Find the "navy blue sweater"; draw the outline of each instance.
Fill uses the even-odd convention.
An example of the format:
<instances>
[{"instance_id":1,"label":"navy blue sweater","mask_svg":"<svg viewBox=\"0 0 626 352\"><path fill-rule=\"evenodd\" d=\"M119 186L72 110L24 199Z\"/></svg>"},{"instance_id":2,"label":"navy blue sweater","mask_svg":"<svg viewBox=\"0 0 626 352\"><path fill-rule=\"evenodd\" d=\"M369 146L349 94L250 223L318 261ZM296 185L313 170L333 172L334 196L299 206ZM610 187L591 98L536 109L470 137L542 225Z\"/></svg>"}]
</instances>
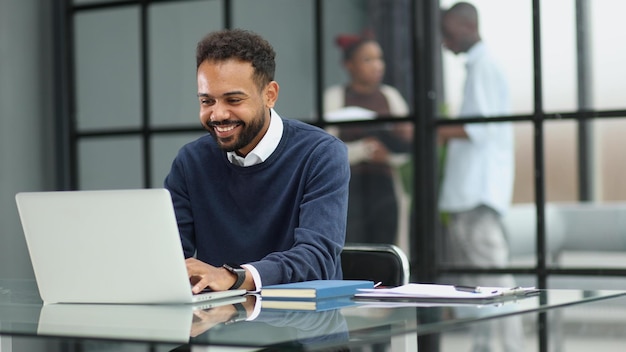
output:
<instances>
[{"instance_id":1,"label":"navy blue sweater","mask_svg":"<svg viewBox=\"0 0 626 352\"><path fill-rule=\"evenodd\" d=\"M165 186L171 193L186 258L195 255L199 260L218 267L225 263L252 264L258 271L264 285L319 279L342 279L340 255L345 239L348 192L350 173L347 151L343 142L318 128L296 120L283 119L284 126L283 135L277 148L265 162L249 167L236 166L228 161L226 154L208 134L184 146L179 152L165 181Z\"/></svg>"}]
</instances>

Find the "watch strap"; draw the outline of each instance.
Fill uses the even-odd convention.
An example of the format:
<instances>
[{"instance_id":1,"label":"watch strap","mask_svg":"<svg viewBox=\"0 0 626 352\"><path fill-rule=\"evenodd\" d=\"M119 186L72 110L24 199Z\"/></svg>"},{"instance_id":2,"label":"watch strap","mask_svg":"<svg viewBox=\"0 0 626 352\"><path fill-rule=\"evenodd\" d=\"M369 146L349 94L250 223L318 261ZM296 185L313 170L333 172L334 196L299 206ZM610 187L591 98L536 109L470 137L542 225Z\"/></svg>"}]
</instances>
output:
<instances>
[{"instance_id":1,"label":"watch strap","mask_svg":"<svg viewBox=\"0 0 626 352\"><path fill-rule=\"evenodd\" d=\"M244 283L245 279L245 269L244 269L237 265L224 264L223 267L230 272L236 275L236 278L237 276L235 283L228 289L237 289Z\"/></svg>"}]
</instances>

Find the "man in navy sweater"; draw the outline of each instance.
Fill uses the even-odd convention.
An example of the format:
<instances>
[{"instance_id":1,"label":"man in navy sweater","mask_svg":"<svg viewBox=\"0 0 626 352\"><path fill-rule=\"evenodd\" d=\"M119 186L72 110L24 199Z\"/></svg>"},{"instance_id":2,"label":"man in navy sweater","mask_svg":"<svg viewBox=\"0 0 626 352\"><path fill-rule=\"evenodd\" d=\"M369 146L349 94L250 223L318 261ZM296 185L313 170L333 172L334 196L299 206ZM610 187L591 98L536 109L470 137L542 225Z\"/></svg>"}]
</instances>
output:
<instances>
[{"instance_id":1,"label":"man in navy sweater","mask_svg":"<svg viewBox=\"0 0 626 352\"><path fill-rule=\"evenodd\" d=\"M267 41L252 32L234 29L210 33L198 43L196 57L200 122L210 133L181 148L165 181L165 187L171 192L193 291L198 292L207 287L216 290L240 288L258 290L265 285L320 279L342 279L340 255L345 239L348 192L350 173L346 147L342 142L321 129L299 121L281 118L273 108L278 98L279 84L274 80L275 52Z\"/></svg>"}]
</instances>

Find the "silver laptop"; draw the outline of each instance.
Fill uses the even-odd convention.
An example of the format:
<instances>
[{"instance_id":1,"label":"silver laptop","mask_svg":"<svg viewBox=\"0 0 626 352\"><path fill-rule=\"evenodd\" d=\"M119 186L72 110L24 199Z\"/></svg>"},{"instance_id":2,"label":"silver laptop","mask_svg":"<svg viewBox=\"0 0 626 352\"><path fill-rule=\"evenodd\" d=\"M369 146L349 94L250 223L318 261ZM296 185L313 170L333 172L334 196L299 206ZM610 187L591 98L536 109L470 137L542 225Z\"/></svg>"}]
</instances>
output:
<instances>
[{"instance_id":1,"label":"silver laptop","mask_svg":"<svg viewBox=\"0 0 626 352\"><path fill-rule=\"evenodd\" d=\"M200 318L216 307L245 302L245 296L235 296L193 304L177 304L173 305L155 304L150 305L124 304L46 304L41 307L38 324L37 334L48 336L79 336L91 338L105 338L188 343L191 334L195 336L211 326L204 323Z\"/></svg>"},{"instance_id":2,"label":"silver laptop","mask_svg":"<svg viewBox=\"0 0 626 352\"><path fill-rule=\"evenodd\" d=\"M244 290L216 291L193 295L188 278L171 196L166 189L139 189L129 190L43 192L24 192L16 194L16 202L41 298L45 303L117 303L150 304L190 303L246 294Z\"/></svg>"}]
</instances>

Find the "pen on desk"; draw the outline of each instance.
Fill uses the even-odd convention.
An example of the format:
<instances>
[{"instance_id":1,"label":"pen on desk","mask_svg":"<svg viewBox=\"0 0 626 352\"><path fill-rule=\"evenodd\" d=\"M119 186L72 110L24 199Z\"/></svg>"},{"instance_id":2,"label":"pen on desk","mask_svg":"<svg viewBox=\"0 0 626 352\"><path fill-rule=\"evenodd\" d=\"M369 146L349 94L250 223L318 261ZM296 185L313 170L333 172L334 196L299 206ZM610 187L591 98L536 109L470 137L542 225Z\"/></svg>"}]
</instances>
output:
<instances>
[{"instance_id":1,"label":"pen on desk","mask_svg":"<svg viewBox=\"0 0 626 352\"><path fill-rule=\"evenodd\" d=\"M483 287L477 286L472 286L454 285L455 289L460 292L479 293L487 293L494 294L498 293L498 290L486 291Z\"/></svg>"},{"instance_id":2,"label":"pen on desk","mask_svg":"<svg viewBox=\"0 0 626 352\"><path fill-rule=\"evenodd\" d=\"M379 281L378 283L377 281L376 285L375 283L373 287L376 288L378 287L383 283Z\"/></svg>"}]
</instances>

